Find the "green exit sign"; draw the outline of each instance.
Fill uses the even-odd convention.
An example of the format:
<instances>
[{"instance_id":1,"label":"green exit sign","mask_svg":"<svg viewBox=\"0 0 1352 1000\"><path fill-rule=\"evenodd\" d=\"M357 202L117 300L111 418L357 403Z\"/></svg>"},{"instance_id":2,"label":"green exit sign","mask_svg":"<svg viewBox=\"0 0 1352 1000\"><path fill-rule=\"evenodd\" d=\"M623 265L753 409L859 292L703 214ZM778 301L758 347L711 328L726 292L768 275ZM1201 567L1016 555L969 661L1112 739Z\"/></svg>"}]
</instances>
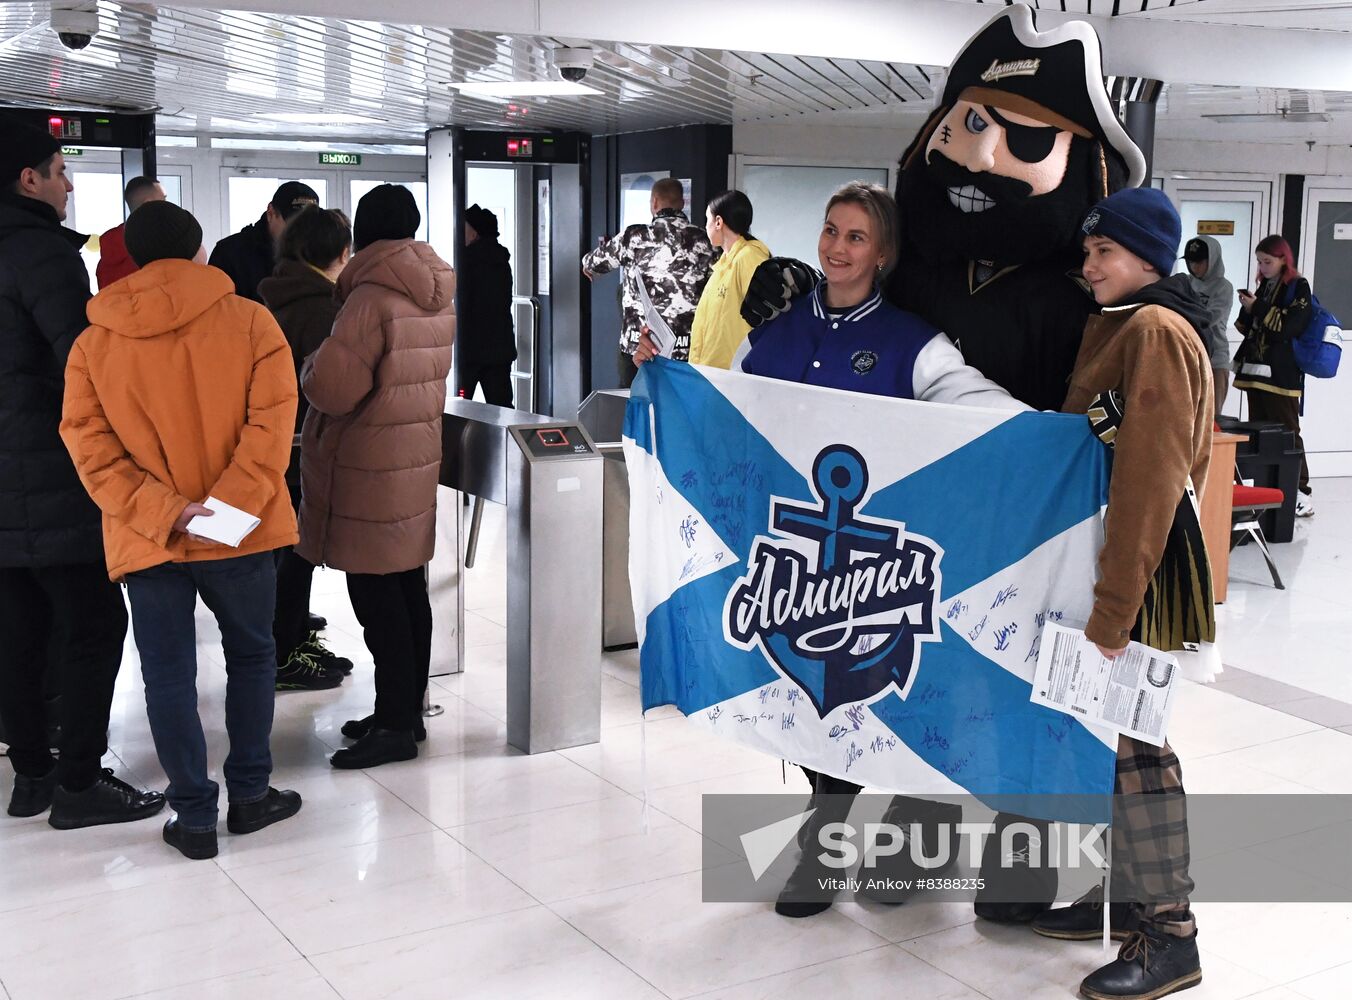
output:
<instances>
[{"instance_id":1,"label":"green exit sign","mask_svg":"<svg viewBox=\"0 0 1352 1000\"><path fill-rule=\"evenodd\" d=\"M80 148L67 146L63 146L61 149L61 154L66 158L83 156L84 150Z\"/></svg>"},{"instance_id":2,"label":"green exit sign","mask_svg":"<svg viewBox=\"0 0 1352 1000\"><path fill-rule=\"evenodd\" d=\"M324 165L353 166L360 166L362 162L362 154L339 152L320 152L319 157L319 164Z\"/></svg>"}]
</instances>

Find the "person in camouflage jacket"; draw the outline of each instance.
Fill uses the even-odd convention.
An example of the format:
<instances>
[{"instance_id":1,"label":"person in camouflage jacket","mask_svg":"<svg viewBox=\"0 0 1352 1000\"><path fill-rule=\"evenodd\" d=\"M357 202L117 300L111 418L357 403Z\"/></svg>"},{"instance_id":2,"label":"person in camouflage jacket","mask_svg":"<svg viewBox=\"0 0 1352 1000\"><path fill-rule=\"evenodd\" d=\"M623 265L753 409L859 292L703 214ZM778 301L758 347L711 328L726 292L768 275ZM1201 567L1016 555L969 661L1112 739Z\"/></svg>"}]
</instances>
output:
<instances>
[{"instance_id":1,"label":"person in camouflage jacket","mask_svg":"<svg viewBox=\"0 0 1352 1000\"><path fill-rule=\"evenodd\" d=\"M626 388L637 373L631 357L646 324L639 281L652 304L676 336L672 358L685 361L688 357L691 327L697 305L711 269L714 250L702 227L691 223L683 211L684 191L681 181L669 177L655 182L652 191L652 223L631 225L623 233L605 241L583 258L583 269L589 278L623 267L622 300L622 327L619 340L621 381Z\"/></svg>"}]
</instances>

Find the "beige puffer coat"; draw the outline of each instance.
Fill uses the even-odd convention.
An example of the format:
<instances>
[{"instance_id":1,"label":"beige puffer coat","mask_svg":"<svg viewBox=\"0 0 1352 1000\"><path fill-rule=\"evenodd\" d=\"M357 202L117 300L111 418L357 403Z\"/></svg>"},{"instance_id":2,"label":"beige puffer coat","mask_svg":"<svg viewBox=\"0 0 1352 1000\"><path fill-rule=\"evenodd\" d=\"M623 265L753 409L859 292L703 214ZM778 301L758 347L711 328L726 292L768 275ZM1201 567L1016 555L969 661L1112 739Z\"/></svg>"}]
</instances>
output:
<instances>
[{"instance_id":1,"label":"beige puffer coat","mask_svg":"<svg viewBox=\"0 0 1352 1000\"><path fill-rule=\"evenodd\" d=\"M354 255L338 281L337 295L342 304L331 335L305 364L300 383L312 406L304 422L302 445L302 500L298 553L306 560L352 573L385 574L409 570L428 563L434 551L437 486L442 456L441 423L455 331L455 275L427 244L411 240L377 241Z\"/></svg>"}]
</instances>

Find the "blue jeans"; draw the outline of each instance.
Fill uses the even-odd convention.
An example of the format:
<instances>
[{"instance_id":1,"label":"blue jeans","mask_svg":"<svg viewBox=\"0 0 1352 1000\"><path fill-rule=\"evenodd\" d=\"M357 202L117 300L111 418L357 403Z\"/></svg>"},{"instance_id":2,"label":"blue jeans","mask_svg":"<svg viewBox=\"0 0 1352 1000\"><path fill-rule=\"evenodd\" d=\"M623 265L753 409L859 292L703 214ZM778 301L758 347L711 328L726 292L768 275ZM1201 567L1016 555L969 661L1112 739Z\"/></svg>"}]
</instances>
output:
<instances>
[{"instance_id":1,"label":"blue jeans","mask_svg":"<svg viewBox=\"0 0 1352 1000\"><path fill-rule=\"evenodd\" d=\"M165 564L126 575L135 640L140 654L149 722L159 760L169 779L167 798L185 830L203 830L216 828L219 786L208 777L206 744L197 708L197 656L194 614L198 594L219 623L227 668L226 726L231 748L222 768L230 803L257 802L267 794L272 767L270 748L276 665L272 627L275 599L275 562L271 551L212 561Z\"/></svg>"}]
</instances>

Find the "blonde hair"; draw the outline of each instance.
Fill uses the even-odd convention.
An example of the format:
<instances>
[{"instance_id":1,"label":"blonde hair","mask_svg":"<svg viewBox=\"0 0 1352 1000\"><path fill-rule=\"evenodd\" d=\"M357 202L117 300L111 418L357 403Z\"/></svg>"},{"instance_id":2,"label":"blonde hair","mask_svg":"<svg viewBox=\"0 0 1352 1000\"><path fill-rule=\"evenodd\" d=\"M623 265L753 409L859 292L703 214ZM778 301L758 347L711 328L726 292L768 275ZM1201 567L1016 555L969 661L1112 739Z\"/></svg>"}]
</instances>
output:
<instances>
[{"instance_id":1,"label":"blonde hair","mask_svg":"<svg viewBox=\"0 0 1352 1000\"><path fill-rule=\"evenodd\" d=\"M896 262L898 230L897 207L892 195L879 185L860 181L852 181L839 188L830 198L825 208L824 219L828 216L832 208L839 204L854 204L863 208L873 225L875 239L884 258L884 263L880 273L884 276L891 271Z\"/></svg>"}]
</instances>

